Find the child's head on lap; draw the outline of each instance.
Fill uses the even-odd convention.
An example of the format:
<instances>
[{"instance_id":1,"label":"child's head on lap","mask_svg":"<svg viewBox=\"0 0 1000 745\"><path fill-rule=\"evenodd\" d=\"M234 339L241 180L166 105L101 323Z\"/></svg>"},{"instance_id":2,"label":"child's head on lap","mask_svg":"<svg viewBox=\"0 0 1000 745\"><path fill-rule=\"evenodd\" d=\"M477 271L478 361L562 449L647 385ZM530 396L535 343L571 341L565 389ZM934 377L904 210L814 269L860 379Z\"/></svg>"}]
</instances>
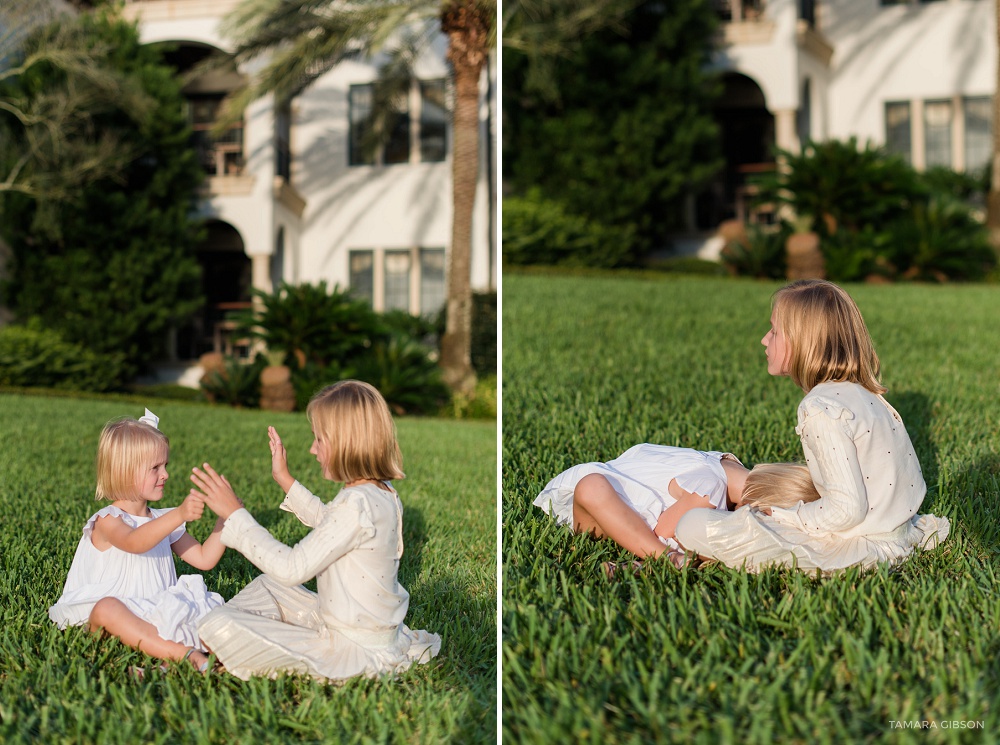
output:
<instances>
[{"instance_id":1,"label":"child's head on lap","mask_svg":"<svg viewBox=\"0 0 1000 745\"><path fill-rule=\"evenodd\" d=\"M858 384L877 394L886 392L880 381L880 363L871 338L861 314L853 299L839 286L823 280L798 280L778 290L772 298L772 320L787 344L787 375L806 392L822 382L850 382Z\"/></svg>"},{"instance_id":2,"label":"child's head on lap","mask_svg":"<svg viewBox=\"0 0 1000 745\"><path fill-rule=\"evenodd\" d=\"M820 499L807 466L793 463L771 463L756 465L747 476L739 506L748 506L790 508L795 506L800 501L808 503Z\"/></svg>"},{"instance_id":3,"label":"child's head on lap","mask_svg":"<svg viewBox=\"0 0 1000 745\"><path fill-rule=\"evenodd\" d=\"M167 437L155 427L130 417L110 421L102 431L99 442L97 458L97 476L96 499L114 501L141 501L141 482L144 474L155 462L165 462L169 453L169 442Z\"/></svg>"},{"instance_id":4,"label":"child's head on lap","mask_svg":"<svg viewBox=\"0 0 1000 745\"><path fill-rule=\"evenodd\" d=\"M323 389L312 398L306 412L314 433L315 441L310 451L317 457L323 467L324 477L334 481L349 483L366 480L385 481L403 478L401 453L397 442L395 425L386 402L377 389L366 383L354 380L344 380Z\"/></svg>"}]
</instances>

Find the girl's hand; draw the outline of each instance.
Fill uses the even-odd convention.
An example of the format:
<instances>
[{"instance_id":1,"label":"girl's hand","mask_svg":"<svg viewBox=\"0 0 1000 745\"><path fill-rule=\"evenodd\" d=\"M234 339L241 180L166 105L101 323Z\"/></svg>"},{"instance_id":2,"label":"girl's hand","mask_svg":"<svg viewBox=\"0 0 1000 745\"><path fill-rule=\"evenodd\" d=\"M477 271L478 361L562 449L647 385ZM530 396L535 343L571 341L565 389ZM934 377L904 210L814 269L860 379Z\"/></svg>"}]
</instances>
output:
<instances>
[{"instance_id":1,"label":"girl's hand","mask_svg":"<svg viewBox=\"0 0 1000 745\"><path fill-rule=\"evenodd\" d=\"M237 510L243 507L243 503L237 496L226 478L215 471L209 464L205 462L203 470L196 467L192 471L191 480L201 491L192 488L189 496L196 496L202 499L218 516L224 520Z\"/></svg>"},{"instance_id":2,"label":"girl's hand","mask_svg":"<svg viewBox=\"0 0 1000 745\"><path fill-rule=\"evenodd\" d=\"M268 426L269 444L272 456L272 477L282 488L287 493L293 484L295 480L290 473L287 464L287 453L279 435L273 426Z\"/></svg>"},{"instance_id":3,"label":"girl's hand","mask_svg":"<svg viewBox=\"0 0 1000 745\"><path fill-rule=\"evenodd\" d=\"M183 518L184 522L195 522L201 518L204 511L205 503L201 496L192 491L184 500L178 508Z\"/></svg>"}]
</instances>

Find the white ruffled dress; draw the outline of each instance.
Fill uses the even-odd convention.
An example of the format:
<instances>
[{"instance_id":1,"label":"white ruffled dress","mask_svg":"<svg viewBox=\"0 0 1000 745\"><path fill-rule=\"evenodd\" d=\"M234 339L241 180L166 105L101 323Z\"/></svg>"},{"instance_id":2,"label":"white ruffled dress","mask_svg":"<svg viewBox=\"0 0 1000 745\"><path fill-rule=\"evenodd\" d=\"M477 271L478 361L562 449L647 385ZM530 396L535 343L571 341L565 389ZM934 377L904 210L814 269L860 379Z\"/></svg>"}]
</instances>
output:
<instances>
[{"instance_id":1,"label":"white ruffled dress","mask_svg":"<svg viewBox=\"0 0 1000 745\"><path fill-rule=\"evenodd\" d=\"M606 463L594 462L576 465L554 477L532 503L556 519L557 523L572 528L574 490L581 479L590 474L603 475L622 499L635 510L653 530L663 512L677 502L668 491L669 483L676 478L679 487L689 492L708 497L714 510L727 511L727 477L720 460L727 458L739 462L732 454L713 451L698 451L693 449L644 443L634 446L617 458ZM660 537L661 541L675 550L678 546L676 541Z\"/></svg>"},{"instance_id":2,"label":"white ruffled dress","mask_svg":"<svg viewBox=\"0 0 1000 745\"><path fill-rule=\"evenodd\" d=\"M292 548L273 538L244 508L236 511L226 520L221 536L224 544L237 550L264 572L224 606L208 614L198 625L202 639L230 673L244 680L256 675L274 677L284 671L304 674L336 683L357 676L374 676L402 671L413 664L426 662L440 652L441 640L439 635L408 628L404 622L410 597L396 577L402 552L402 506L395 491L368 484L345 488L327 505L296 481L280 506L313 530ZM316 577L318 593L299 585Z\"/></svg>"},{"instance_id":3,"label":"white ruffled dress","mask_svg":"<svg viewBox=\"0 0 1000 745\"><path fill-rule=\"evenodd\" d=\"M675 535L685 548L733 567L757 571L769 565L782 565L827 575L852 566L868 568L878 563L899 563L917 549L932 549L948 537L951 528L947 518L918 512L927 491L918 460L899 413L881 396L851 382L820 383L808 393L799 406L797 433L800 437L809 470L821 499L787 509L773 508L771 517L749 507L724 515L696 509L682 516Z\"/></svg>"},{"instance_id":4,"label":"white ruffled dress","mask_svg":"<svg viewBox=\"0 0 1000 745\"><path fill-rule=\"evenodd\" d=\"M106 516L118 517L134 529L174 509L150 509L151 517L138 517L110 505L95 513L85 524L61 597L48 611L49 618L61 629L86 624L96 602L107 597L118 598L137 616L155 626L161 638L194 647L201 647L197 634L197 621L212 609L223 605L223 598L219 594L208 591L201 575L185 575L177 577L171 545L184 535L186 528L184 523L146 553L134 554L112 547L102 551L93 546L91 538L97 519Z\"/></svg>"}]
</instances>

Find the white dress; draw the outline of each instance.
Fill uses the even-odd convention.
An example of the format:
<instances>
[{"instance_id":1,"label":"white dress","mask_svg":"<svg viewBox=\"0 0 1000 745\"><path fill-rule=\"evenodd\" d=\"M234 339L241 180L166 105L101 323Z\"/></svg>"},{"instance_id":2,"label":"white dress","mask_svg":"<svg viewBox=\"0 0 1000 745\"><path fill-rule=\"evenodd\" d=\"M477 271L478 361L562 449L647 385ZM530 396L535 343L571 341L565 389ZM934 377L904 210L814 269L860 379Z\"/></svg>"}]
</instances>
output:
<instances>
[{"instance_id":1,"label":"white dress","mask_svg":"<svg viewBox=\"0 0 1000 745\"><path fill-rule=\"evenodd\" d=\"M118 517L134 529L174 509L150 509L151 517L134 516L110 504L96 513L85 524L61 597L48 611L49 617L60 629L86 624L96 601L111 596L120 600L137 616L154 625L161 638L200 648L196 625L201 616L225 602L219 594L208 591L201 575L185 575L177 578L171 545L184 535L186 529L184 523L147 552L140 554L129 553L114 547L101 551L93 545L91 538L97 519L106 516Z\"/></svg>"},{"instance_id":2,"label":"white dress","mask_svg":"<svg viewBox=\"0 0 1000 745\"><path fill-rule=\"evenodd\" d=\"M635 445L617 458L605 463L594 462L577 465L559 474L545 486L533 503L556 519L557 523L572 528L574 489L581 479L590 474L603 475L622 499L640 515L651 529L655 529L658 518L677 501L668 491L669 483L676 478L679 488L707 497L716 510L727 511L727 476L720 462L725 457L739 462L732 454L713 451L699 451L687 448L648 444ZM673 548L678 548L674 540L660 537L661 541Z\"/></svg>"},{"instance_id":3,"label":"white dress","mask_svg":"<svg viewBox=\"0 0 1000 745\"><path fill-rule=\"evenodd\" d=\"M401 671L415 663L426 662L439 653L441 642L439 635L409 628L403 623L410 597L396 579L402 550L402 506L395 491L386 491L371 483L345 488L327 505L296 481L280 506L313 530L292 548L273 538L244 508L236 511L226 520L221 536L223 543L237 550L264 572L224 606L207 615L198 626L202 640L232 674L244 680L255 675L275 676L281 672L296 672L331 681ZM317 594L298 585L316 577Z\"/></svg>"},{"instance_id":4,"label":"white dress","mask_svg":"<svg viewBox=\"0 0 1000 745\"><path fill-rule=\"evenodd\" d=\"M898 412L883 398L854 383L836 382L816 385L799 404L797 433L800 437L809 470L821 499L787 509L773 508L771 517L753 509L741 509L729 515L687 513L680 521L675 535L686 548L734 567L744 566L753 571L774 563L827 574L852 566L870 567L879 562L895 563L910 555L915 548L932 549L947 538L951 527L947 518L917 514L927 490L915 452Z\"/></svg>"}]
</instances>

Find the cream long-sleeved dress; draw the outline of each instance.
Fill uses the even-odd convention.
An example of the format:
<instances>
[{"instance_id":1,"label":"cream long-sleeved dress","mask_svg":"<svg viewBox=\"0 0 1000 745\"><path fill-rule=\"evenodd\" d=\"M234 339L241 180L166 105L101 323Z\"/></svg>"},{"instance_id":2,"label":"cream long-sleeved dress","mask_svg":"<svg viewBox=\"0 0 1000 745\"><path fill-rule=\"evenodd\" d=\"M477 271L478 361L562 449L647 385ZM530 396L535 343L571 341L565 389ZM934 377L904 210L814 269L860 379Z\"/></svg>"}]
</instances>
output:
<instances>
[{"instance_id":1,"label":"cream long-sleeved dress","mask_svg":"<svg viewBox=\"0 0 1000 745\"><path fill-rule=\"evenodd\" d=\"M728 514L696 509L683 516L676 530L677 539L684 547L734 567L744 566L754 571L768 565L779 564L827 574L852 566L869 567L879 562L897 563L917 549L931 549L947 538L951 527L947 518L917 514L927 490L918 460L899 413L883 398L854 383L834 382L816 385L799 404L797 433L801 440L809 470L821 499L787 509L773 508L771 517L747 507Z\"/></svg>"},{"instance_id":2,"label":"cream long-sleeved dress","mask_svg":"<svg viewBox=\"0 0 1000 745\"><path fill-rule=\"evenodd\" d=\"M421 630L411 630L403 623L410 596L396 579L402 549L402 507L396 492L368 484L345 488L327 505L296 481L280 506L313 530L292 548L273 538L244 508L236 511L226 520L221 536L224 544L237 550L264 572L225 605L202 618L198 629L203 641L231 674L243 679L256 675L274 676L281 672L296 672L331 681L396 672L438 655L441 637ZM315 577L318 585L316 594L299 585Z\"/></svg>"}]
</instances>

